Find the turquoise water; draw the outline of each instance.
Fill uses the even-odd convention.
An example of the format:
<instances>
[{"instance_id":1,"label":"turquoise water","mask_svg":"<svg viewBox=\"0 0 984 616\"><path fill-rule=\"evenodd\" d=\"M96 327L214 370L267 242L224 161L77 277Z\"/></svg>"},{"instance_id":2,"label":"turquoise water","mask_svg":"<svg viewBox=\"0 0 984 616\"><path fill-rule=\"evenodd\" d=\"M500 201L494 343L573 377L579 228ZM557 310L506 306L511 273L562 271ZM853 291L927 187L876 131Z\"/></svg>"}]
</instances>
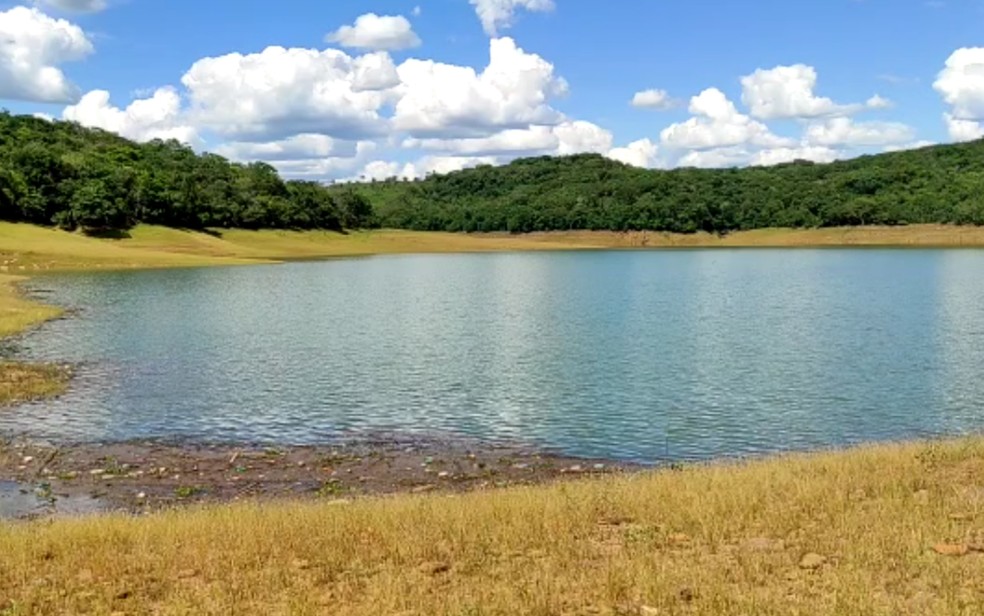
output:
<instances>
[{"instance_id":1,"label":"turquoise water","mask_svg":"<svg viewBox=\"0 0 984 616\"><path fill-rule=\"evenodd\" d=\"M20 340L20 356L80 363L79 376L67 397L0 414L0 430L58 440L83 441L154 437L217 441L307 443L376 433L456 435L528 443L574 454L651 462L666 458L695 459L974 431L984 427L984 252L953 250L697 250L687 251L525 253L380 257L271 266L72 275L35 279L32 284L45 300L81 309L75 317L51 323Z\"/></svg>"}]
</instances>

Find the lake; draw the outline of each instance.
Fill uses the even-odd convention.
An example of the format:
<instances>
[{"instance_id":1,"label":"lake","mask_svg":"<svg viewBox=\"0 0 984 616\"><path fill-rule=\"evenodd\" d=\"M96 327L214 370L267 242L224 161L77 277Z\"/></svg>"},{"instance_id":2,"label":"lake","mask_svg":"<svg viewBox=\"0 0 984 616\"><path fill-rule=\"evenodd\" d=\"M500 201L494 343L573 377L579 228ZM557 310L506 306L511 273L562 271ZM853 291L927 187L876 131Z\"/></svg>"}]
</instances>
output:
<instances>
[{"instance_id":1,"label":"lake","mask_svg":"<svg viewBox=\"0 0 984 616\"><path fill-rule=\"evenodd\" d=\"M702 459L976 431L984 426L984 250L715 250L409 255L243 267L64 275L36 278L28 285L45 301L80 309L74 317L50 323L16 342L18 357L80 363L78 376L67 396L0 414L0 431L69 442L156 438L289 444L316 443L375 434L452 435L530 444L571 454L650 462L666 459Z\"/></svg>"}]
</instances>

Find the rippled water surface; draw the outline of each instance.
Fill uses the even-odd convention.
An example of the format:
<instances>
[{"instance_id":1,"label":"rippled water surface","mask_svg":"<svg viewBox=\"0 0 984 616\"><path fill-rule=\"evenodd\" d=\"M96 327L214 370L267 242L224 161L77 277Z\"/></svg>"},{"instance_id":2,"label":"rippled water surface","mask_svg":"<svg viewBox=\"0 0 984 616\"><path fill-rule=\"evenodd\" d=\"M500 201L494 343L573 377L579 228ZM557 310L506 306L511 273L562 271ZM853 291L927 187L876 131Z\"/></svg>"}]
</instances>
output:
<instances>
[{"instance_id":1,"label":"rippled water surface","mask_svg":"<svg viewBox=\"0 0 984 616\"><path fill-rule=\"evenodd\" d=\"M694 251L405 256L232 268L71 275L35 279L31 285L48 301L81 309L76 317L49 324L20 341L22 357L82 362L79 377L67 397L0 414L0 431L71 440L112 440L139 437L176 437L223 441L318 442L358 432L444 433L529 442L575 454L652 461L663 458L701 458L970 431L984 428L984 252L947 250L698 250Z\"/></svg>"}]
</instances>

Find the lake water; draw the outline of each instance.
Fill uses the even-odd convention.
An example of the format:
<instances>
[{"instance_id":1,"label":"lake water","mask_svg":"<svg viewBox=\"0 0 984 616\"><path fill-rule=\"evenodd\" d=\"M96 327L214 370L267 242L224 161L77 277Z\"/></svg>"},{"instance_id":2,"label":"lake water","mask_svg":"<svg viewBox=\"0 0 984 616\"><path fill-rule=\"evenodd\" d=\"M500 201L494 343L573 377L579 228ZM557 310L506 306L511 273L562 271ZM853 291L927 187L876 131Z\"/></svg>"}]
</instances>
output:
<instances>
[{"instance_id":1,"label":"lake water","mask_svg":"<svg viewBox=\"0 0 984 616\"><path fill-rule=\"evenodd\" d=\"M18 341L20 357L81 363L78 377L67 397L0 414L0 430L71 442L156 437L216 441L307 443L380 432L453 435L529 443L573 454L641 461L706 458L975 431L984 428L984 250L695 250L401 256L249 267L71 275L35 279L30 285L47 301L81 309L76 317L54 322Z\"/></svg>"}]
</instances>

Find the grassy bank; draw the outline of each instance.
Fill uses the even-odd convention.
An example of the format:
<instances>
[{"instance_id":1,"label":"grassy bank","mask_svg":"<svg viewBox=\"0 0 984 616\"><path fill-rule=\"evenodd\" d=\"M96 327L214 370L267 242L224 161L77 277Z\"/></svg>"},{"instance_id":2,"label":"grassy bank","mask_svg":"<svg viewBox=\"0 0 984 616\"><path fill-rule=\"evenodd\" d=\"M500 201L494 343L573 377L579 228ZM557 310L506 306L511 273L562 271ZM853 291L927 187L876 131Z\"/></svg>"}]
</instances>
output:
<instances>
[{"instance_id":1,"label":"grassy bank","mask_svg":"<svg viewBox=\"0 0 984 616\"><path fill-rule=\"evenodd\" d=\"M984 440L972 439L946 443L878 446L838 453L794 456L740 465L718 465L543 487L451 496L419 496L336 504L237 505L137 518L101 517L0 527L0 606L8 614L89 613L227 614L231 613L464 615L469 614L977 614L984 610L984 495Z\"/></svg>"},{"instance_id":2,"label":"grassy bank","mask_svg":"<svg viewBox=\"0 0 984 616\"><path fill-rule=\"evenodd\" d=\"M524 234L465 234L384 230L343 234L319 231L227 230L213 234L149 226L139 226L114 239L92 237L24 224L0 223L0 273L25 274L54 270L103 269L229 265L295 259L406 253L429 253L620 248L727 247L935 246L984 247L984 227L960 227L936 225L917 225L902 227L866 227L807 229L766 229L719 236L703 233L684 235L649 232L602 232L580 231Z\"/></svg>"}]
</instances>

